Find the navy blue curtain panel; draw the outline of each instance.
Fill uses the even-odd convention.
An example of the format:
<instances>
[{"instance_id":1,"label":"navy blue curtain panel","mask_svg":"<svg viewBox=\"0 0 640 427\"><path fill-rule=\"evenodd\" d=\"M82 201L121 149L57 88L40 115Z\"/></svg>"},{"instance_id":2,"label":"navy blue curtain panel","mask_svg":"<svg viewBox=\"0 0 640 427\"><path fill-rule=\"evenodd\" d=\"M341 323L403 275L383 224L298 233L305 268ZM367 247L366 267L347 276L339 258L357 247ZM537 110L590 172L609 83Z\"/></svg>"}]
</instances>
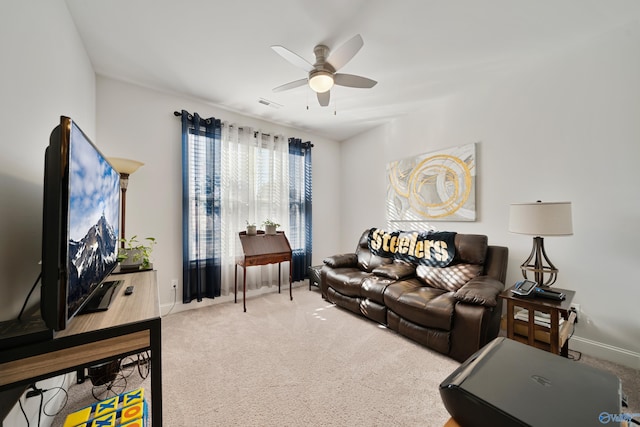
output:
<instances>
[{"instance_id":1,"label":"navy blue curtain panel","mask_svg":"<svg viewBox=\"0 0 640 427\"><path fill-rule=\"evenodd\" d=\"M213 298L221 295L221 252L220 181L221 121L212 117L203 120L197 113L190 114L183 109L180 114L182 123L182 175L183 191L182 196L183 218L182 224L183 240L183 303L188 303L194 300L201 301L205 298Z\"/></svg>"},{"instance_id":2,"label":"navy blue curtain panel","mask_svg":"<svg viewBox=\"0 0 640 427\"><path fill-rule=\"evenodd\" d=\"M308 277L308 269L312 261L312 173L311 150L312 144L297 138L289 138L290 168L289 200L290 208L290 241L292 248L292 281L300 281Z\"/></svg>"}]
</instances>

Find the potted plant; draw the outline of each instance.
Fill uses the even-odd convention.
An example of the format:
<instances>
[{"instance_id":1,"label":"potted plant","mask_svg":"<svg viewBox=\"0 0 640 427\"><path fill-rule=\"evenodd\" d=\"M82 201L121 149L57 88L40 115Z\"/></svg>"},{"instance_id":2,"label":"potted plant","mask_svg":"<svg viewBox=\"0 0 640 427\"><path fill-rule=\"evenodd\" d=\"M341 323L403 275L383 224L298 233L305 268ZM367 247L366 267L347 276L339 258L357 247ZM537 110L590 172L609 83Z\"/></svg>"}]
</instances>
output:
<instances>
[{"instance_id":1,"label":"potted plant","mask_svg":"<svg viewBox=\"0 0 640 427\"><path fill-rule=\"evenodd\" d=\"M263 223L262 223L265 228L265 234L269 234L272 235L276 234L276 229L281 225L267 218Z\"/></svg>"},{"instance_id":2,"label":"potted plant","mask_svg":"<svg viewBox=\"0 0 640 427\"><path fill-rule=\"evenodd\" d=\"M120 248L118 256L121 270L144 270L151 269L152 265L150 261L151 254L153 247L156 243L156 239L152 237L145 238L146 244L141 243L137 240L137 236L134 236L128 239L120 239L120 241L124 243L124 248Z\"/></svg>"},{"instance_id":3,"label":"potted plant","mask_svg":"<svg viewBox=\"0 0 640 427\"><path fill-rule=\"evenodd\" d=\"M246 234L249 235L256 235L257 233L256 227L255 223L250 223L247 219L246 224Z\"/></svg>"}]
</instances>

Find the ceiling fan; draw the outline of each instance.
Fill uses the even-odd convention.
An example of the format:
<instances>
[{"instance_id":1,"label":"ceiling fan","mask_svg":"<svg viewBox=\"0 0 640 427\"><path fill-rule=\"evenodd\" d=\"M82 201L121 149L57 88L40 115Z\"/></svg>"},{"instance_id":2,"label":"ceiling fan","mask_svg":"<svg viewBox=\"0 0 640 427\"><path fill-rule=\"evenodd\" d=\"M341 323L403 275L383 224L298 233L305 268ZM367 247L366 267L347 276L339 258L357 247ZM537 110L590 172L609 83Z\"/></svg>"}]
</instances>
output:
<instances>
[{"instance_id":1,"label":"ceiling fan","mask_svg":"<svg viewBox=\"0 0 640 427\"><path fill-rule=\"evenodd\" d=\"M313 65L295 53L280 45L271 46L272 49L290 63L308 72L308 77L303 79L293 81L273 89L274 92L280 92L308 84L312 90L316 92L318 101L321 106L328 106L330 101L330 89L335 85L357 88L371 88L376 85L376 81L360 76L350 74L338 73L336 72L350 61L363 46L363 40L359 33L330 54L329 48L324 45L317 45L314 49L316 61Z\"/></svg>"}]
</instances>

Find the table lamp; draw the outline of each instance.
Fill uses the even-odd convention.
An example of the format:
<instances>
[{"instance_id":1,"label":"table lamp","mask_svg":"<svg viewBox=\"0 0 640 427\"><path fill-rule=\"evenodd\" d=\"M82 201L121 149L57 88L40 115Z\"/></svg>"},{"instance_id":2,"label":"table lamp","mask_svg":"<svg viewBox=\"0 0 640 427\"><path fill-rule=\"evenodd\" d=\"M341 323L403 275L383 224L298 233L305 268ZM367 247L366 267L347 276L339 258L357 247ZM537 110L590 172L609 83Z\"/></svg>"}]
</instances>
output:
<instances>
[{"instance_id":1,"label":"table lamp","mask_svg":"<svg viewBox=\"0 0 640 427\"><path fill-rule=\"evenodd\" d=\"M109 157L108 160L120 175L120 183L122 196L121 201L121 248L124 248L125 244L124 242L125 236L125 221L126 199L126 193L129 175L133 174L136 170L144 164L144 163L135 160L113 157Z\"/></svg>"},{"instance_id":2,"label":"table lamp","mask_svg":"<svg viewBox=\"0 0 640 427\"><path fill-rule=\"evenodd\" d=\"M543 236L564 236L573 234L571 202L544 202L538 201L533 203L515 203L510 205L509 231L515 233L533 235L533 245L531 253L521 266L522 274L526 280L528 271L533 272L535 281L541 286L550 286L556 281L558 270L550 261L545 251Z\"/></svg>"}]
</instances>

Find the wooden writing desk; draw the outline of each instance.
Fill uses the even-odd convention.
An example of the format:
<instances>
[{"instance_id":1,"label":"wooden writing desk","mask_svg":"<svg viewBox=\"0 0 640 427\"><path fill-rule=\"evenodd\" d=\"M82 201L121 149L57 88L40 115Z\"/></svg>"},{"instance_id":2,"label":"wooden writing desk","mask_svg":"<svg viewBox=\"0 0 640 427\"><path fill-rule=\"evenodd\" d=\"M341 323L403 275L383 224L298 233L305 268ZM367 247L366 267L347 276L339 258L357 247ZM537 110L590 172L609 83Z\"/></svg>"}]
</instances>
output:
<instances>
[{"instance_id":1,"label":"wooden writing desk","mask_svg":"<svg viewBox=\"0 0 640 427\"><path fill-rule=\"evenodd\" d=\"M260 231L255 235L247 235L245 231L241 231L239 235L243 251L243 256L238 258L235 269L234 290L234 300L237 304L237 276L238 266L243 267L243 296L244 312L246 312L246 267L264 265L278 263L278 291L280 294L281 276L280 263L289 261L289 282L290 298L292 301L292 253L290 245L283 231L280 231L273 235L265 234L264 231Z\"/></svg>"},{"instance_id":2,"label":"wooden writing desk","mask_svg":"<svg viewBox=\"0 0 640 427\"><path fill-rule=\"evenodd\" d=\"M76 316L71 321L65 330L57 332L52 339L12 348L0 352L0 392L22 385L27 385L40 380L74 371L111 360L151 349L152 358L151 381L151 418L154 426L162 426L161 323L156 276L155 270L135 273L111 275L108 280L123 280L114 295L111 305L107 311ZM125 288L130 285L134 286L133 295L124 296Z\"/></svg>"}]
</instances>

